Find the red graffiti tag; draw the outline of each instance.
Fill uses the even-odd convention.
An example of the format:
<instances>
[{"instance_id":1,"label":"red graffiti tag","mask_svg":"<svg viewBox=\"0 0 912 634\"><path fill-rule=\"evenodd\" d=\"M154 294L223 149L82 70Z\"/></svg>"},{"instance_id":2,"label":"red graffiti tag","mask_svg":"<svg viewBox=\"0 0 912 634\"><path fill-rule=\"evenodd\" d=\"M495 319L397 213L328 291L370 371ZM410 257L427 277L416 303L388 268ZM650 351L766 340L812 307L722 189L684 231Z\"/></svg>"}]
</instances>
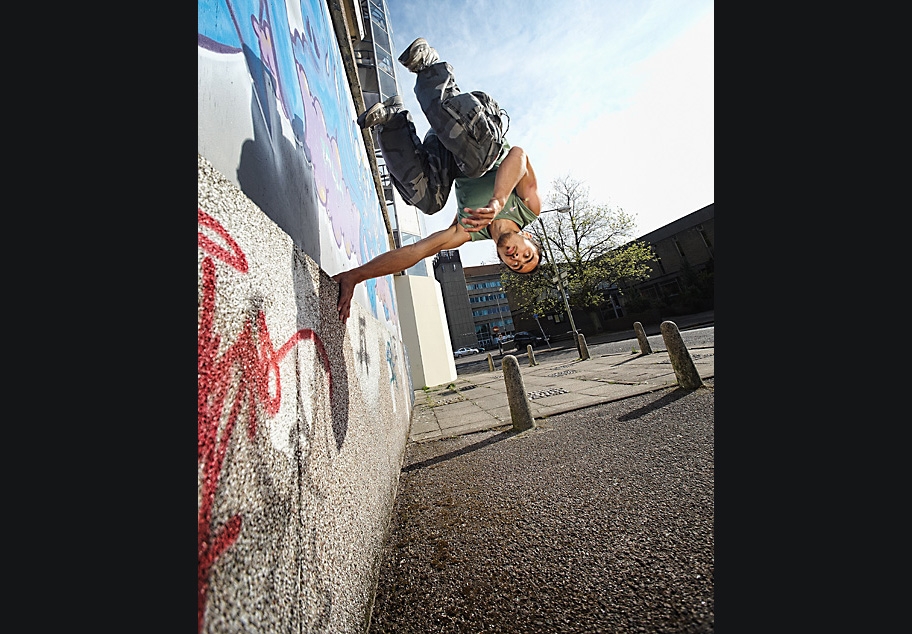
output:
<instances>
[{"instance_id":1,"label":"red graffiti tag","mask_svg":"<svg viewBox=\"0 0 912 634\"><path fill-rule=\"evenodd\" d=\"M242 273L246 273L249 269L245 256L236 242L221 225L218 221L198 208L198 224L211 229L227 243L227 248L218 244L202 232L198 230L198 245L211 255L225 262Z\"/></svg>"},{"instance_id":2,"label":"red graffiti tag","mask_svg":"<svg viewBox=\"0 0 912 634\"><path fill-rule=\"evenodd\" d=\"M296 332L277 350L273 347L263 310L257 311L255 329L252 320L248 319L236 341L219 357L218 352L222 337L215 331L216 279L216 263L208 256L202 262L202 296L200 302L198 340L198 464L202 464L202 489L198 525L198 632L202 632L210 571L215 562L225 550L234 544L240 533L243 518L237 513L220 527L212 527L212 509L230 438L236 423L243 414L247 415L247 438L254 440L257 428L259 408L271 417L278 413L281 403L281 378L279 364L298 342L308 340L313 342L327 376L332 400L332 377L329 358L319 337L313 330L303 329ZM222 246L202 233L198 233L198 245L207 253L243 273L248 271L247 259L237 243L215 219L198 208L198 224L215 232L227 245ZM220 437L218 428L230 399L230 409ZM270 393L270 380L274 382L274 394Z\"/></svg>"}]
</instances>

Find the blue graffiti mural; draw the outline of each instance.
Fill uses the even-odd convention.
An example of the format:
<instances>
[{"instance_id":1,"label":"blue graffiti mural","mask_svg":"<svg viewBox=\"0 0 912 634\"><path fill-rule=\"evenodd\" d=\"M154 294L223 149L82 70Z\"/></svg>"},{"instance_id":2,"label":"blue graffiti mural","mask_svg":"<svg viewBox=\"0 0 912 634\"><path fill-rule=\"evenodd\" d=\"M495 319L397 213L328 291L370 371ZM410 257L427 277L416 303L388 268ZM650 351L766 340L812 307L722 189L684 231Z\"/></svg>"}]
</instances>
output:
<instances>
[{"instance_id":1,"label":"blue graffiti mural","mask_svg":"<svg viewBox=\"0 0 912 634\"><path fill-rule=\"evenodd\" d=\"M237 176L243 191L287 232L310 257L322 265L319 236L321 212L331 225L333 242L343 262L356 266L390 249L388 237L361 134L353 115L352 100L332 24L323 0L282 1L278 0L198 0L198 47L210 54L201 65L214 55L244 59L250 77L253 100L249 111L256 139L244 141ZM391 275L366 285L371 309L376 317L390 322L396 319ZM239 89L230 85L201 86L200 91L210 90L208 97L216 101L228 91Z\"/></svg>"}]
</instances>

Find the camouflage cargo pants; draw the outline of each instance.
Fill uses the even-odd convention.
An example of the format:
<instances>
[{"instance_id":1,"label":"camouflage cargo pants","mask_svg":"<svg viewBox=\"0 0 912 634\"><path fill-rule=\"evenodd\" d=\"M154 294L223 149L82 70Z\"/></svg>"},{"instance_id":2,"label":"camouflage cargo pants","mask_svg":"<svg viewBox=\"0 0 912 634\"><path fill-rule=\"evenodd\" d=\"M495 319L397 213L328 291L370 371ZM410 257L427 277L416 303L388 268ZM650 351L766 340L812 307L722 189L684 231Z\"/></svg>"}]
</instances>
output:
<instances>
[{"instance_id":1,"label":"camouflage cargo pants","mask_svg":"<svg viewBox=\"0 0 912 634\"><path fill-rule=\"evenodd\" d=\"M411 114L405 110L398 113L385 124L378 127L378 137L381 151L394 185L405 201L417 207L427 214L434 214L446 204L455 177L477 178L489 170L503 147L503 132L499 108L496 102L483 92L462 93L456 83L451 65L439 61L416 74L415 94L431 127L423 142L419 140Z\"/></svg>"}]
</instances>

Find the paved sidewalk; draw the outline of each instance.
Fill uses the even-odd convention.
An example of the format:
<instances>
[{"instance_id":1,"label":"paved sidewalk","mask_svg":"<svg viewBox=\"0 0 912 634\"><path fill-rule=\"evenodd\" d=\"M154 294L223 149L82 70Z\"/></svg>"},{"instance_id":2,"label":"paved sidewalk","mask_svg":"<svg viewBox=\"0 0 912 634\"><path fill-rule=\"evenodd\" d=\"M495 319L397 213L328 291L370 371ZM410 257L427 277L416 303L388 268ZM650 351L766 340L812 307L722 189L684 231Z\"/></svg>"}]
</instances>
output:
<instances>
[{"instance_id":1,"label":"paved sidewalk","mask_svg":"<svg viewBox=\"0 0 912 634\"><path fill-rule=\"evenodd\" d=\"M582 408L627 398L676 385L677 380L667 352L651 343L653 354L643 355L634 336L628 353L599 353L600 344L589 345L590 360L580 360L575 349L539 350L534 351L536 365L531 367L526 353L513 353L518 359L532 414L536 421ZM491 356L496 368L491 372L486 360L482 371L460 373L452 384L416 391L410 441L422 441L454 436L512 425L500 356L496 353ZM714 347L688 348L700 377L705 379L714 377Z\"/></svg>"}]
</instances>

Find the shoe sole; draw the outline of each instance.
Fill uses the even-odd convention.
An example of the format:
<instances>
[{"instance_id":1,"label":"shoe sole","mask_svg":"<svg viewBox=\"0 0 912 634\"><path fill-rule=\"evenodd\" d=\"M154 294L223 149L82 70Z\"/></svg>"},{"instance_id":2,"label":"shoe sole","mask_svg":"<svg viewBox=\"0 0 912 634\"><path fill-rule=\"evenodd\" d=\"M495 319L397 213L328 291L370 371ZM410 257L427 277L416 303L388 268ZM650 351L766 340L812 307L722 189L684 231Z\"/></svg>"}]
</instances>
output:
<instances>
[{"instance_id":1,"label":"shoe sole","mask_svg":"<svg viewBox=\"0 0 912 634\"><path fill-rule=\"evenodd\" d=\"M428 44L424 37L419 37L414 40L405 50L399 57L398 60L402 65L408 67L408 62L411 61L411 54L413 47L422 42Z\"/></svg>"},{"instance_id":2,"label":"shoe sole","mask_svg":"<svg viewBox=\"0 0 912 634\"><path fill-rule=\"evenodd\" d=\"M360 115L357 119L358 126L362 128L371 127L365 125L368 118L374 113L383 107L383 102L379 102L373 106L365 112Z\"/></svg>"},{"instance_id":3,"label":"shoe sole","mask_svg":"<svg viewBox=\"0 0 912 634\"><path fill-rule=\"evenodd\" d=\"M395 94L394 96L384 101L379 102L363 113L357 118L357 122L360 128L372 127L377 124L366 125L367 120L376 112L381 110L385 107L392 108L396 108L397 111L402 109L403 105L402 98Z\"/></svg>"},{"instance_id":4,"label":"shoe sole","mask_svg":"<svg viewBox=\"0 0 912 634\"><path fill-rule=\"evenodd\" d=\"M419 72L413 67L420 62L420 56L413 50L423 44L425 52L434 50L424 37L420 37L411 43L402 55L399 56L399 63L406 67L410 72L415 73ZM421 63L421 68L426 68L432 64ZM435 52L436 59L439 60L440 56Z\"/></svg>"}]
</instances>

